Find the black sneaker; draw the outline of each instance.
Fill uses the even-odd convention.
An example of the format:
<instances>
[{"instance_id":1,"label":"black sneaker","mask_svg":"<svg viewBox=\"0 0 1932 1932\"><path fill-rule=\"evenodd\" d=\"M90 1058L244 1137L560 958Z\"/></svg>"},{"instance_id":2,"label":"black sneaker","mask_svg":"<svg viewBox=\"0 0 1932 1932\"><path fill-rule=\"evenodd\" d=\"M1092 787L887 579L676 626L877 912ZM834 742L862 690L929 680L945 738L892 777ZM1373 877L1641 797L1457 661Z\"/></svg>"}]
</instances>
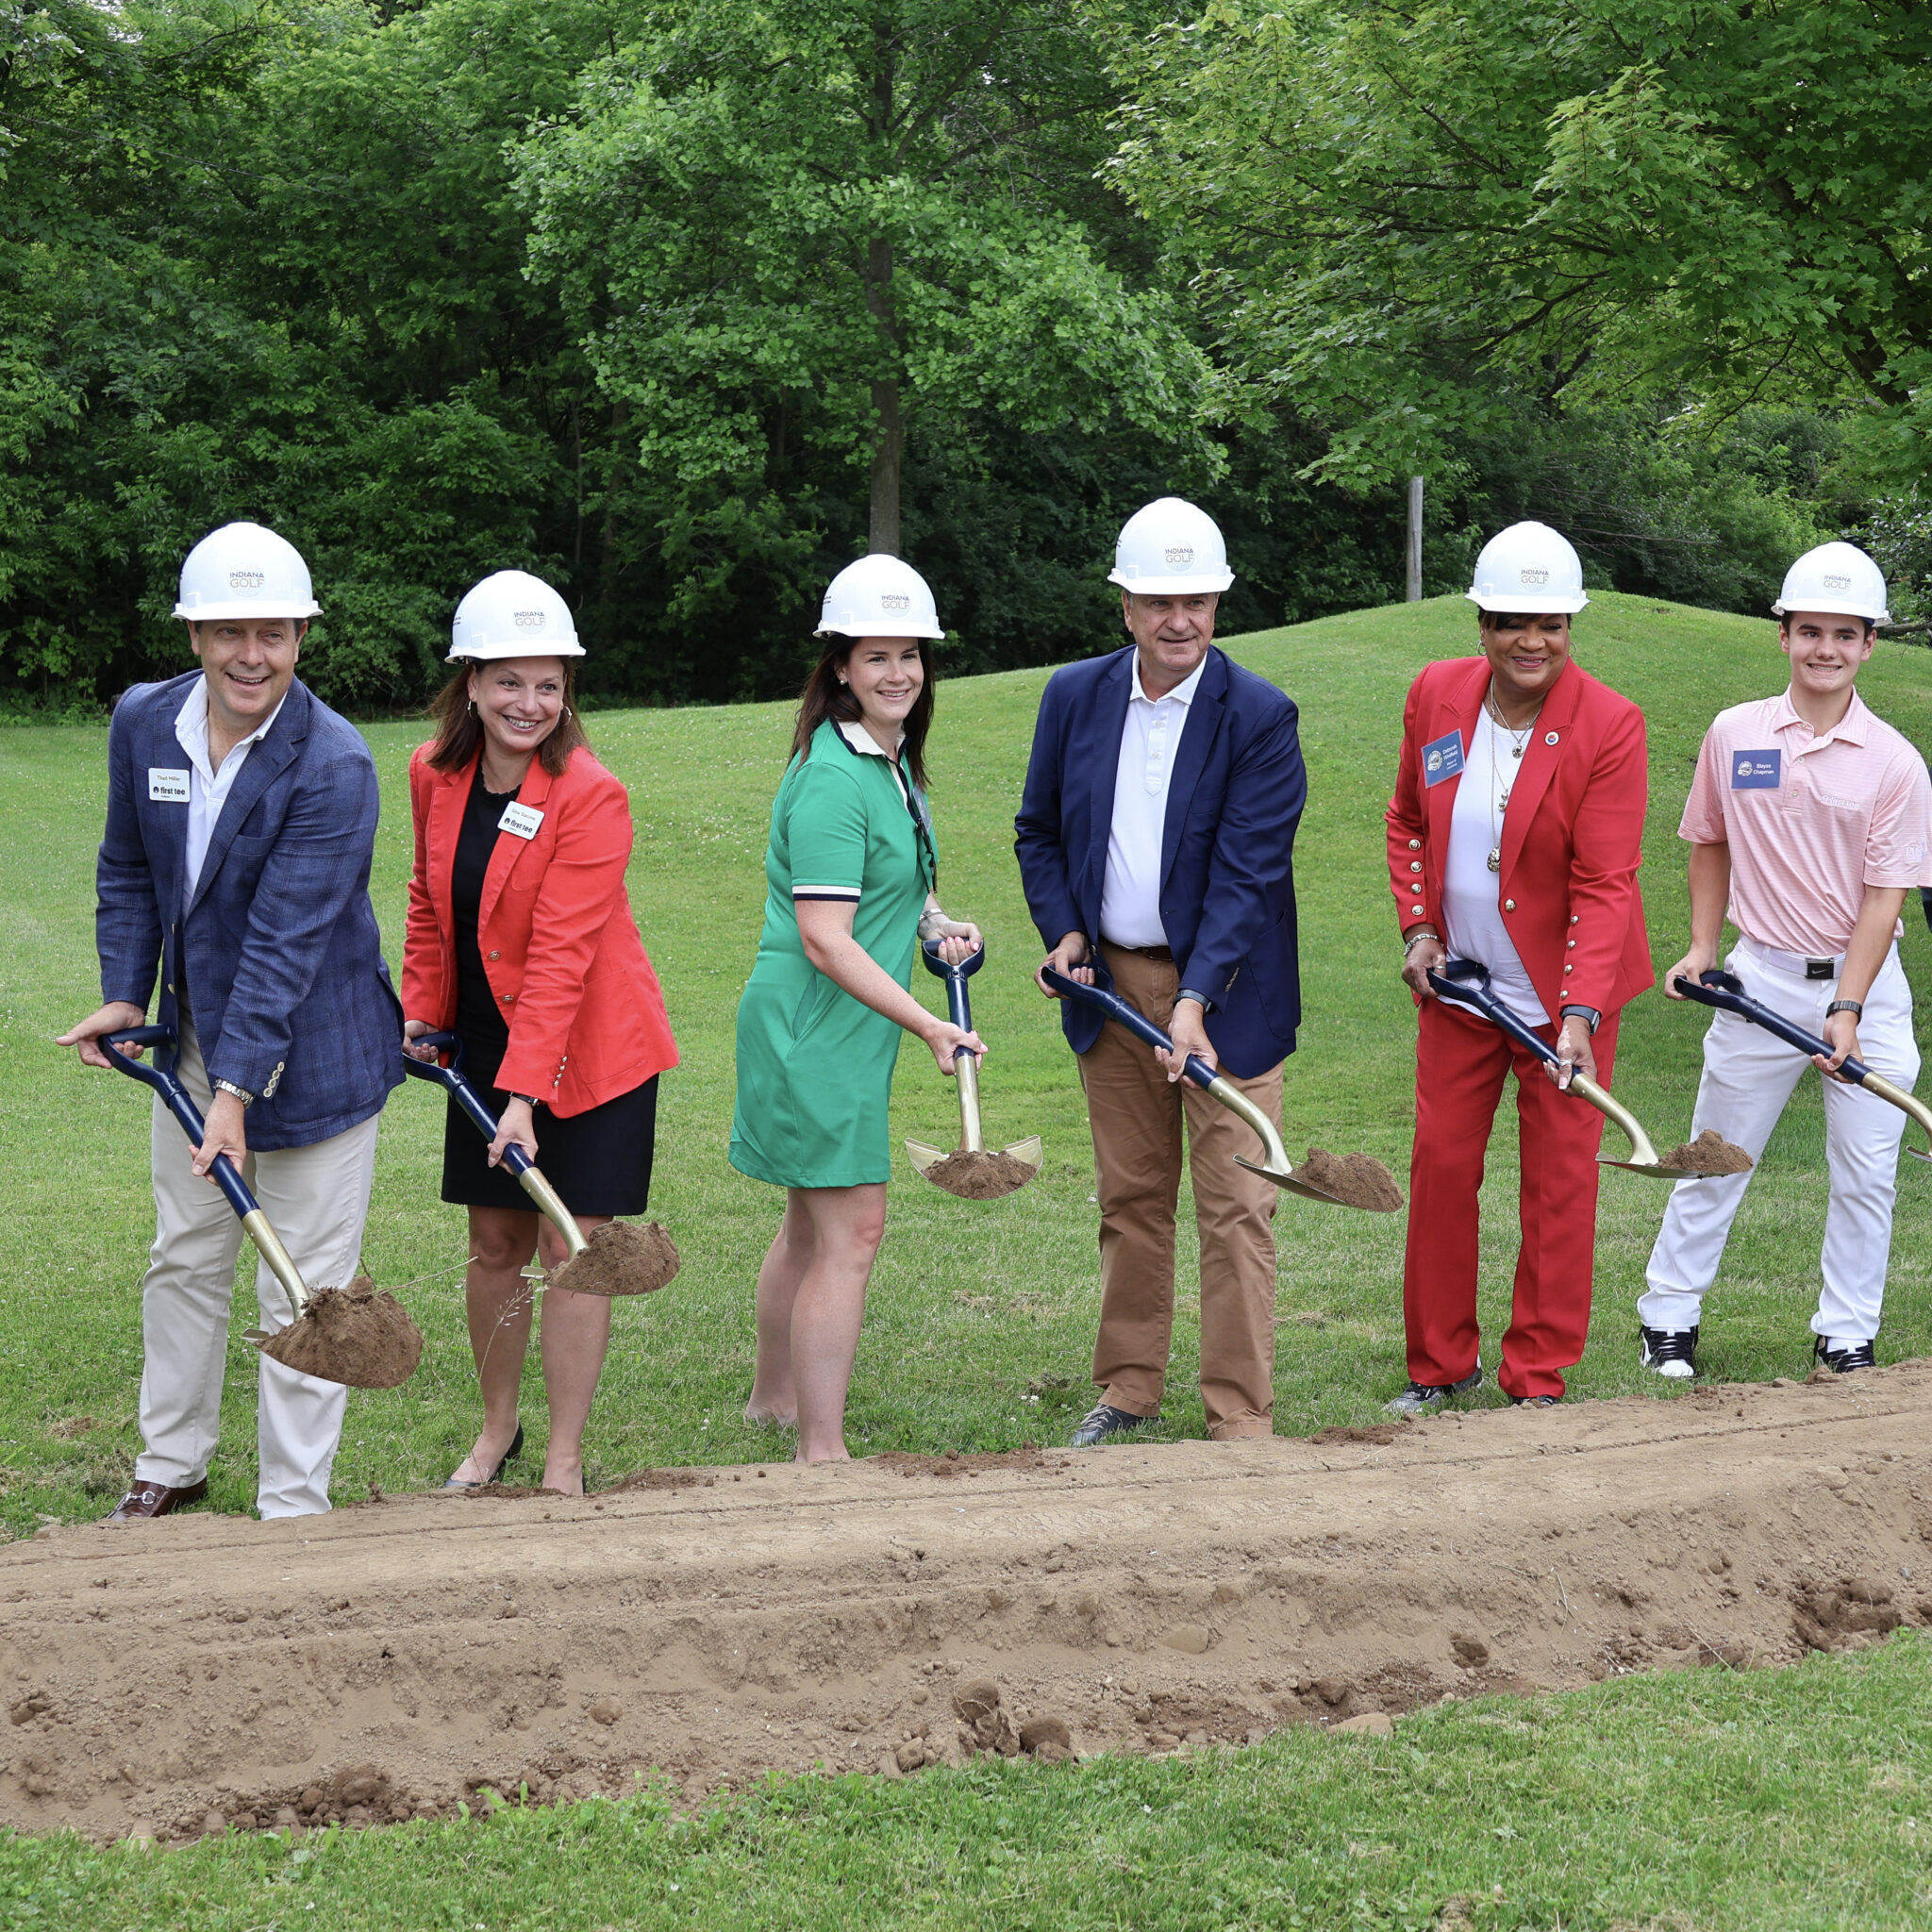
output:
<instances>
[{"instance_id":1,"label":"black sneaker","mask_svg":"<svg viewBox=\"0 0 1932 1932\"><path fill-rule=\"evenodd\" d=\"M1875 1367L1874 1345L1872 1340L1858 1341L1847 1347L1834 1349L1827 1345L1827 1338L1819 1335L1814 1341L1813 1363L1821 1362L1838 1375Z\"/></svg>"},{"instance_id":2,"label":"black sneaker","mask_svg":"<svg viewBox=\"0 0 1932 1932\"><path fill-rule=\"evenodd\" d=\"M1562 1398L1553 1394L1545 1393L1530 1396L1510 1396L1509 1400L1512 1407L1548 1407L1557 1406Z\"/></svg>"},{"instance_id":3,"label":"black sneaker","mask_svg":"<svg viewBox=\"0 0 1932 1932\"><path fill-rule=\"evenodd\" d=\"M1425 1385L1411 1380L1407 1390L1385 1405L1386 1411L1399 1415L1413 1416L1434 1412L1450 1399L1472 1393L1484 1383L1484 1372L1479 1362L1471 1375L1457 1382L1445 1385Z\"/></svg>"},{"instance_id":4,"label":"black sneaker","mask_svg":"<svg viewBox=\"0 0 1932 1932\"><path fill-rule=\"evenodd\" d=\"M1125 1434L1159 1417L1142 1417L1103 1403L1097 1405L1086 1417L1071 1438L1069 1446L1077 1448L1096 1445L1115 1436Z\"/></svg>"},{"instance_id":5,"label":"black sneaker","mask_svg":"<svg viewBox=\"0 0 1932 1932\"><path fill-rule=\"evenodd\" d=\"M1680 1331L1670 1331L1641 1325L1641 1364L1666 1378L1684 1380L1694 1378L1698 1373L1693 1358L1699 1334L1699 1326Z\"/></svg>"}]
</instances>

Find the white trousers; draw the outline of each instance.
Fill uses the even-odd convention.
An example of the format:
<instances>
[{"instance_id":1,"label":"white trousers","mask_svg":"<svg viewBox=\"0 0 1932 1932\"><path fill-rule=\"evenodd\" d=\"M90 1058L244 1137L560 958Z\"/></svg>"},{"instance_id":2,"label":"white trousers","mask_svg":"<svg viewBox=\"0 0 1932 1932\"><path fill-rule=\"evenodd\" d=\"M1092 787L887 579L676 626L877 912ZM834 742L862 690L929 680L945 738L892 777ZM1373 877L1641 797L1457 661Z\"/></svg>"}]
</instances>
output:
<instances>
[{"instance_id":1,"label":"white trousers","mask_svg":"<svg viewBox=\"0 0 1932 1932\"><path fill-rule=\"evenodd\" d=\"M181 1487L203 1479L217 1441L234 1277L244 1231L219 1187L191 1172L192 1148L184 1130L157 1095L151 1127L151 1168L158 1222L142 1291L145 1359L139 1409L145 1452L136 1461L136 1480ZM378 1121L374 1117L336 1136L299 1149L249 1154L243 1174L310 1288L345 1285L357 1271L371 1190ZM258 1511L263 1518L320 1513L329 1509L328 1482L346 1407L345 1387L295 1372L260 1356L258 1396ZM211 1098L207 1074L192 1027L183 1024L175 1071L205 1115ZM262 1328L274 1333L294 1319L286 1291L264 1263L257 1262L256 1287Z\"/></svg>"},{"instance_id":2,"label":"white trousers","mask_svg":"<svg viewBox=\"0 0 1932 1932\"><path fill-rule=\"evenodd\" d=\"M1818 1334L1847 1341L1874 1339L1879 1328L1889 1262L1899 1147L1907 1118L1900 1110L1862 1090L1819 1074L1798 1051L1739 1016L1717 1010L1704 1041L1704 1066L1692 1123L1693 1134L1711 1127L1758 1158L1796 1085L1807 1071L1823 1081L1829 1187L1822 1256L1823 1291L1810 1327ZM1753 1176L1748 1174L1675 1185L1646 1269L1648 1291L1637 1303L1641 1323L1653 1328L1680 1331L1698 1325L1702 1298L1718 1271L1729 1231ZM1873 1069L1908 1091L1922 1064L1913 1036L1910 991L1894 945L1873 985L1857 1027L1862 1058ZM1750 996L1815 1034L1823 1034L1826 1007L1837 997L1836 981L1814 981L1772 961L1753 942L1741 939L1727 963Z\"/></svg>"}]
</instances>

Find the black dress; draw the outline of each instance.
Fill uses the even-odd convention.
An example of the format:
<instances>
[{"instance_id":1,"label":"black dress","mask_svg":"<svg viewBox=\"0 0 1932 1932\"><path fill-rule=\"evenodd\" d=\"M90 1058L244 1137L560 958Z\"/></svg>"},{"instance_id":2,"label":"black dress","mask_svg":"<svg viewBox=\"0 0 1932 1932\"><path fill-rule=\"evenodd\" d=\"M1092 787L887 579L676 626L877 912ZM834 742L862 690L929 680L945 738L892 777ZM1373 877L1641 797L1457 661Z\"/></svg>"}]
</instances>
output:
<instances>
[{"instance_id":1,"label":"black dress","mask_svg":"<svg viewBox=\"0 0 1932 1932\"><path fill-rule=\"evenodd\" d=\"M533 1109L539 1165L575 1215L641 1215L647 1207L655 1142L656 1075L636 1088L578 1114L559 1118L541 1104ZM517 794L494 794L485 788L480 758L466 804L451 875L458 1009L453 1029L463 1044L463 1072L499 1119L510 1096L493 1084L508 1043L508 1030L488 981L478 943L479 902L504 809ZM534 1203L506 1166L489 1167L486 1140L452 1098L447 1110L441 1199L457 1205L533 1210Z\"/></svg>"}]
</instances>

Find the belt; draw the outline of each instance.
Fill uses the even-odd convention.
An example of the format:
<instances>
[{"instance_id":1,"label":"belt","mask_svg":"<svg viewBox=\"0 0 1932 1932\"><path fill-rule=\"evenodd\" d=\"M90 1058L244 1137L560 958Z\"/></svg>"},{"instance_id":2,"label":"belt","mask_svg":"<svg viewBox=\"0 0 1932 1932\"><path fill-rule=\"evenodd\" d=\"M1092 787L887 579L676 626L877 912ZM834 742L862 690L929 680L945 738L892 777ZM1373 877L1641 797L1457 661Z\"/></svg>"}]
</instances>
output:
<instances>
[{"instance_id":1,"label":"belt","mask_svg":"<svg viewBox=\"0 0 1932 1932\"><path fill-rule=\"evenodd\" d=\"M1103 939L1103 943L1116 950L1131 954L1156 962L1172 963L1174 956L1167 945L1142 946L1121 945Z\"/></svg>"},{"instance_id":2,"label":"belt","mask_svg":"<svg viewBox=\"0 0 1932 1932\"><path fill-rule=\"evenodd\" d=\"M1798 954L1772 947L1740 936L1740 942L1757 960L1779 970L1813 981L1833 981L1841 975L1845 956L1823 958Z\"/></svg>"}]
</instances>

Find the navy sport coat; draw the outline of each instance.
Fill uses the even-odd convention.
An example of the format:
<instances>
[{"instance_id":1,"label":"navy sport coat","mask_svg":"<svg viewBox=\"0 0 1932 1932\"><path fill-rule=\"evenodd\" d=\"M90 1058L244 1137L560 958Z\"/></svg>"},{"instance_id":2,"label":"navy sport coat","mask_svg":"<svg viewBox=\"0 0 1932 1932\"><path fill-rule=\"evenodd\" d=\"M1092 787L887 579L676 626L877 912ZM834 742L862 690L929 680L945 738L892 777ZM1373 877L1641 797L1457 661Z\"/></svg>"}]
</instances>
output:
<instances>
[{"instance_id":1,"label":"navy sport coat","mask_svg":"<svg viewBox=\"0 0 1932 1932\"><path fill-rule=\"evenodd\" d=\"M1174 759L1164 821L1160 913L1181 984L1214 1002L1206 1027L1223 1065L1240 1078L1257 1076L1292 1052L1300 1013L1292 843L1307 794L1294 705L1281 691L1210 646ZM1031 915L1048 949L1073 930L1097 940L1120 750L1131 687L1132 647L1056 670L1042 694L1016 832L1016 850ZM1084 1054L1099 1038L1104 1017L1090 1006L1063 1001L1061 1022L1073 1050ZM1096 953L1096 980L1111 984Z\"/></svg>"},{"instance_id":2,"label":"navy sport coat","mask_svg":"<svg viewBox=\"0 0 1932 1932\"><path fill-rule=\"evenodd\" d=\"M373 757L358 732L295 680L265 739L252 747L217 820L192 904L183 905L188 803L152 799L151 770L181 771L189 762L174 724L199 669L163 683L133 687L118 704L110 729L108 817L97 866L97 940L104 999L147 1008L160 965L159 1024L177 1025L183 980L208 1072L259 1096L245 1117L249 1149L268 1152L318 1143L377 1113L400 1079L401 1023L368 890L379 797Z\"/></svg>"}]
</instances>

